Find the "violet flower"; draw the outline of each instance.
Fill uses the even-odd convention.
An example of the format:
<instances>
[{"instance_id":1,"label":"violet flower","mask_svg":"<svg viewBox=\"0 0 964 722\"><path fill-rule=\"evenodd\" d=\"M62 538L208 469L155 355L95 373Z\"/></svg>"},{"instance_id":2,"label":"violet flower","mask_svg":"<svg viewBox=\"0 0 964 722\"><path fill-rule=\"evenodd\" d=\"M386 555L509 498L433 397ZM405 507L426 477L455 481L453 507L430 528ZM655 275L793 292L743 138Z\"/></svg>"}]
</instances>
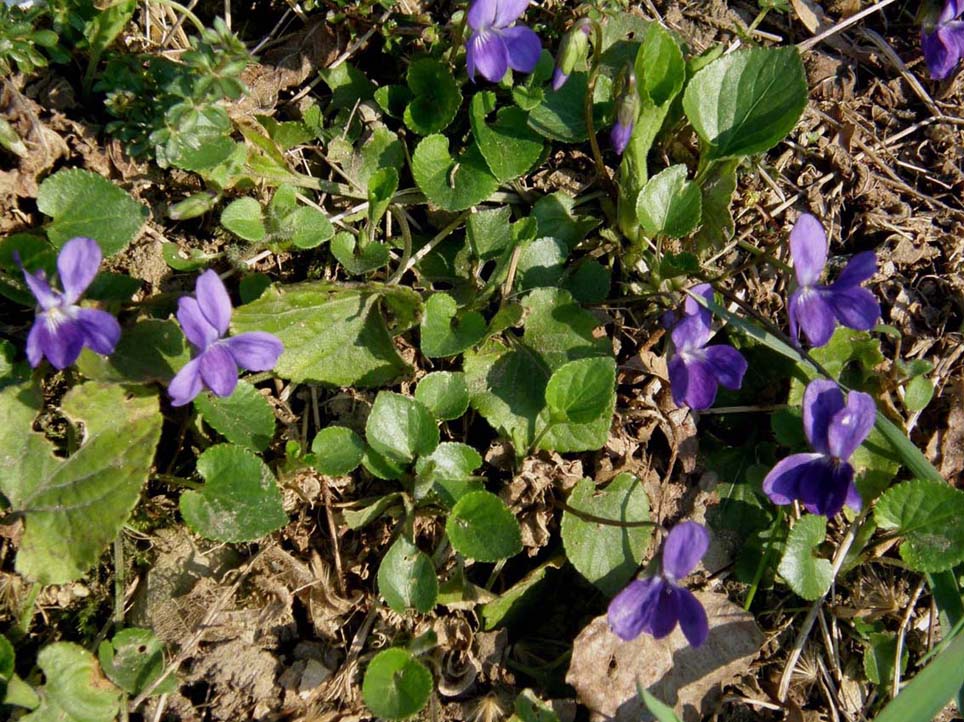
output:
<instances>
[{"instance_id":1,"label":"violet flower","mask_svg":"<svg viewBox=\"0 0 964 722\"><path fill-rule=\"evenodd\" d=\"M196 288L196 298L183 297L179 300L177 317L185 335L199 353L178 372L167 387L174 407L190 403L206 387L218 396L230 396L235 389L238 379L239 367L251 371L264 371L272 368L283 350L283 344L278 338L268 332L247 332L225 339L232 312L231 301L221 279L213 270L207 270L198 277Z\"/></svg>"},{"instance_id":2,"label":"violet flower","mask_svg":"<svg viewBox=\"0 0 964 722\"><path fill-rule=\"evenodd\" d=\"M945 0L942 10L935 18L933 13L922 22L921 37L921 46L931 79L942 80L948 77L957 66L964 52L964 23L958 19L964 12L964 0Z\"/></svg>"},{"instance_id":3,"label":"violet flower","mask_svg":"<svg viewBox=\"0 0 964 722\"><path fill-rule=\"evenodd\" d=\"M608 622L612 631L624 641L635 639L643 630L658 640L669 635L678 623L687 639L693 647L701 646L708 636L708 622L706 612L693 594L676 582L690 573L706 552L709 542L709 533L698 523L687 521L674 526L664 544L659 573L655 576L631 582L611 600L608 610Z\"/></svg>"},{"instance_id":4,"label":"violet flower","mask_svg":"<svg viewBox=\"0 0 964 722\"><path fill-rule=\"evenodd\" d=\"M803 425L806 436L815 453L801 453L792 455L778 462L764 479L763 490L776 505L787 505L796 499L801 501L809 512L832 517L846 504L857 511L861 508L861 500L854 483L854 470L848 460L868 435L875 422L876 408L872 397L860 391L849 391L845 402L843 394L835 382L823 379L813 380L806 388L803 399Z\"/></svg>"},{"instance_id":5,"label":"violet flower","mask_svg":"<svg viewBox=\"0 0 964 722\"><path fill-rule=\"evenodd\" d=\"M616 100L616 120L610 132L610 139L613 147L618 155L622 155L628 145L631 138L639 111L639 98L637 90L637 80L632 66L626 65L620 71L614 84L614 96Z\"/></svg>"},{"instance_id":6,"label":"violet flower","mask_svg":"<svg viewBox=\"0 0 964 722\"><path fill-rule=\"evenodd\" d=\"M529 0L474 0L467 14L468 25L473 31L466 44L466 59L469 78L474 82L477 69L488 81L496 83L502 79L508 68L528 74L536 67L541 51L541 43L536 33L524 25L513 25L526 10Z\"/></svg>"},{"instance_id":7,"label":"violet flower","mask_svg":"<svg viewBox=\"0 0 964 722\"><path fill-rule=\"evenodd\" d=\"M827 286L817 284L827 261L828 242L824 229L816 218L809 214L802 214L794 225L790 237L790 246L798 287L791 295L789 303L790 334L794 343L798 343L800 327L813 347L823 346L829 341L834 331L835 319L845 326L857 330L871 330L880 316L880 306L870 291L859 286L876 272L876 257L873 251L862 252L854 256L834 283Z\"/></svg>"},{"instance_id":8,"label":"violet flower","mask_svg":"<svg viewBox=\"0 0 964 722\"><path fill-rule=\"evenodd\" d=\"M63 369L74 363L85 346L100 354L107 355L112 353L121 335L121 329L116 319L106 311L78 306L77 302L97 274L102 258L101 249L95 240L78 236L66 242L60 252L57 261L58 275L64 290L60 292L51 288L42 271L31 273L21 267L27 285L38 303L36 318L28 336L26 351L30 365L36 368L45 357L56 369Z\"/></svg>"},{"instance_id":9,"label":"violet flower","mask_svg":"<svg viewBox=\"0 0 964 722\"><path fill-rule=\"evenodd\" d=\"M564 86L578 62L585 61L589 48L589 36L592 29L592 22L587 18L581 18L563 37L560 45L552 78L552 89L557 92Z\"/></svg>"},{"instance_id":10,"label":"violet flower","mask_svg":"<svg viewBox=\"0 0 964 722\"><path fill-rule=\"evenodd\" d=\"M686 405L695 410L707 409L713 405L719 384L731 390L739 389L747 368L747 362L737 350L728 345L706 346L712 334L710 311L691 297L687 297L684 306L684 316L670 332L675 352L668 365L672 397L678 406ZM708 284L701 284L692 288L692 292L711 301L713 296L713 288Z\"/></svg>"}]
</instances>

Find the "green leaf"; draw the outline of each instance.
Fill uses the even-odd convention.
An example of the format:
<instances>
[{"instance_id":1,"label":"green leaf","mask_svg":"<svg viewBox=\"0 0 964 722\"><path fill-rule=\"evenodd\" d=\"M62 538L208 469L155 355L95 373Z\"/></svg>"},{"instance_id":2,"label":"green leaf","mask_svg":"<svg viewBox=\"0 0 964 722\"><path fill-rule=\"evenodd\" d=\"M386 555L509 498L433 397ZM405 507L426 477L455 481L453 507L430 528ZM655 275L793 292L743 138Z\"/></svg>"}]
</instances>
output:
<instances>
[{"instance_id":1,"label":"green leaf","mask_svg":"<svg viewBox=\"0 0 964 722\"><path fill-rule=\"evenodd\" d=\"M677 41L660 23L653 22L648 24L645 35L635 58L635 71L640 91L640 95L657 107L664 106L673 100L682 90L686 77L686 66L682 51Z\"/></svg>"},{"instance_id":2,"label":"green leaf","mask_svg":"<svg viewBox=\"0 0 964 722\"><path fill-rule=\"evenodd\" d=\"M574 213L575 199L560 190L542 197L533 205L532 215L537 221L537 237L549 236L564 242L571 251L596 227L600 224L600 220L591 215L579 216Z\"/></svg>"},{"instance_id":3,"label":"green leaf","mask_svg":"<svg viewBox=\"0 0 964 722\"><path fill-rule=\"evenodd\" d=\"M12 645L6 637L0 634L0 705L6 705L24 707L30 709L36 709L42 701L32 687L21 679L15 672L15 651Z\"/></svg>"},{"instance_id":4,"label":"green leaf","mask_svg":"<svg viewBox=\"0 0 964 722\"><path fill-rule=\"evenodd\" d=\"M148 209L102 175L88 171L74 168L61 170L48 177L41 183L37 198L37 209L54 219L46 228L49 241L59 248L72 238L82 236L95 239L106 257L120 251L137 237L149 214Z\"/></svg>"},{"instance_id":5,"label":"green leaf","mask_svg":"<svg viewBox=\"0 0 964 722\"><path fill-rule=\"evenodd\" d=\"M241 380L229 397L219 397L207 392L202 393L194 401L195 408L201 413L205 421L222 435L230 442L250 449L257 452L266 449L274 436L275 426L274 412L265 397L250 384Z\"/></svg>"},{"instance_id":6,"label":"green leaf","mask_svg":"<svg viewBox=\"0 0 964 722\"><path fill-rule=\"evenodd\" d=\"M180 497L180 511L187 525L206 538L219 541L236 542L255 541L284 526L288 520L282 505L282 498L274 476L270 470L254 453L242 447L229 444L222 444L207 448L198 458L197 471L206 481L199 491L187 491Z\"/></svg>"},{"instance_id":7,"label":"green leaf","mask_svg":"<svg viewBox=\"0 0 964 722\"><path fill-rule=\"evenodd\" d=\"M393 610L401 614L411 607L421 613L428 613L435 605L438 594L438 583L434 567L429 557L403 536L399 536L388 550L379 567L377 577L379 592Z\"/></svg>"},{"instance_id":8,"label":"green leaf","mask_svg":"<svg viewBox=\"0 0 964 722\"><path fill-rule=\"evenodd\" d=\"M248 197L243 197L233 201L222 211L220 219L221 225L242 239L253 242L260 242L266 238L266 229L262 217L262 208L256 199Z\"/></svg>"},{"instance_id":9,"label":"green leaf","mask_svg":"<svg viewBox=\"0 0 964 722\"><path fill-rule=\"evenodd\" d=\"M446 293L440 292L432 295L425 304L425 310L421 325L421 350L428 357L447 357L457 355L481 341L486 331L486 321L478 312L472 311L464 312L458 317L456 301Z\"/></svg>"},{"instance_id":10,"label":"green leaf","mask_svg":"<svg viewBox=\"0 0 964 722\"><path fill-rule=\"evenodd\" d=\"M874 722L931 722L938 714L952 696L956 694L964 682L964 635L958 634L948 646L908 683L874 720Z\"/></svg>"},{"instance_id":11,"label":"green leaf","mask_svg":"<svg viewBox=\"0 0 964 722\"><path fill-rule=\"evenodd\" d=\"M779 564L778 571L795 593L807 600L816 600L826 593L832 581L832 566L829 560L817 557L813 554L817 547L825 541L826 533L826 518L819 515L806 515L797 521L787 537L784 555Z\"/></svg>"},{"instance_id":12,"label":"green leaf","mask_svg":"<svg viewBox=\"0 0 964 722\"><path fill-rule=\"evenodd\" d=\"M350 233L342 231L336 234L330 245L332 254L349 274L361 275L385 266L389 260L390 256L388 247L384 244L377 242L370 242L359 248L357 239Z\"/></svg>"},{"instance_id":13,"label":"green leaf","mask_svg":"<svg viewBox=\"0 0 964 722\"><path fill-rule=\"evenodd\" d=\"M273 371L280 376L300 383L315 382L339 387L348 386L372 387L386 384L409 372L409 367L399 355L390 335L379 302L383 294L393 293L417 305L420 301L417 293L406 288L381 289L373 286L348 290L322 281L269 288L256 302L236 308L232 321L237 332L264 331L275 334L286 347Z\"/></svg>"},{"instance_id":14,"label":"green leaf","mask_svg":"<svg viewBox=\"0 0 964 722\"><path fill-rule=\"evenodd\" d=\"M412 173L418 186L433 204L445 210L456 211L464 210L485 200L498 189L498 181L488 168L477 146L474 142L455 160L449 153L449 139L442 135L430 135L422 140L416 148L412 158Z\"/></svg>"},{"instance_id":15,"label":"green leaf","mask_svg":"<svg viewBox=\"0 0 964 722\"><path fill-rule=\"evenodd\" d=\"M150 629L127 628L117 632L111 641L102 641L98 649L98 657L103 670L110 680L130 695L138 695L162 675L165 670L164 648L162 643ZM172 693L178 688L176 677L172 674L165 678L150 694L155 695Z\"/></svg>"},{"instance_id":16,"label":"green leaf","mask_svg":"<svg viewBox=\"0 0 964 722\"><path fill-rule=\"evenodd\" d=\"M319 70L319 74L332 92L332 96L330 104L330 109L342 109L354 107L356 103L372 98L374 87L364 74L347 61L336 66Z\"/></svg>"},{"instance_id":17,"label":"green leaf","mask_svg":"<svg viewBox=\"0 0 964 722\"><path fill-rule=\"evenodd\" d=\"M726 160L712 163L701 187L702 225L695 238L698 249L703 250L720 247L733 236L734 224L730 208L733 195L736 189L738 160Z\"/></svg>"},{"instance_id":18,"label":"green leaf","mask_svg":"<svg viewBox=\"0 0 964 722\"><path fill-rule=\"evenodd\" d=\"M615 396L616 365L614 359L597 357L576 360L563 365L552 374L546 387L545 398L552 418L571 423L582 424L590 423L606 413L611 414Z\"/></svg>"},{"instance_id":19,"label":"green leaf","mask_svg":"<svg viewBox=\"0 0 964 722\"><path fill-rule=\"evenodd\" d=\"M518 258L517 267L516 286L519 291L533 288L559 285L564 273L564 265L569 250L564 242L552 237L544 237L535 239L523 246Z\"/></svg>"},{"instance_id":20,"label":"green leaf","mask_svg":"<svg viewBox=\"0 0 964 722\"><path fill-rule=\"evenodd\" d=\"M490 631L494 628L510 624L514 618L522 614L525 608L531 606L537 596L540 587L550 569L558 569L565 563L565 558L560 554L539 565L497 598L484 604L481 610L484 630Z\"/></svg>"},{"instance_id":21,"label":"green leaf","mask_svg":"<svg viewBox=\"0 0 964 722\"><path fill-rule=\"evenodd\" d=\"M530 127L537 133L548 139L569 143L578 143L588 139L584 108L584 101L588 88L588 76L586 72L576 72L571 74L565 85L559 91L545 90L545 98L541 104L530 111L528 122ZM594 121L597 131L601 128L602 108L598 103L594 103Z\"/></svg>"},{"instance_id":22,"label":"green leaf","mask_svg":"<svg viewBox=\"0 0 964 722\"><path fill-rule=\"evenodd\" d=\"M512 244L511 215L511 208L504 207L481 209L467 218L466 231L468 240L474 255L480 259L486 260L498 257Z\"/></svg>"},{"instance_id":23,"label":"green leaf","mask_svg":"<svg viewBox=\"0 0 964 722\"><path fill-rule=\"evenodd\" d=\"M26 722L113 722L120 709L121 691L104 678L94 656L78 645L67 642L58 642L49 645L40 651L36 662L45 675L46 682L40 690L41 704L35 711L21 719Z\"/></svg>"},{"instance_id":24,"label":"green leaf","mask_svg":"<svg viewBox=\"0 0 964 722\"><path fill-rule=\"evenodd\" d=\"M369 179L368 188L368 199L369 203L368 216L369 223L374 226L386 212L397 190L399 181L398 171L394 168L388 167L376 170Z\"/></svg>"},{"instance_id":25,"label":"green leaf","mask_svg":"<svg viewBox=\"0 0 964 722\"><path fill-rule=\"evenodd\" d=\"M476 450L469 446L458 442L443 442L429 455L420 457L416 464L416 480L414 494L418 501L433 493L446 507L452 508L465 494L483 489L481 481L472 473L482 465L482 458Z\"/></svg>"},{"instance_id":26,"label":"green leaf","mask_svg":"<svg viewBox=\"0 0 964 722\"><path fill-rule=\"evenodd\" d=\"M463 556L482 562L493 562L513 556L522 550L521 534L518 522L513 514L497 496L486 491L476 491L463 496L455 505L446 523L446 531L453 548Z\"/></svg>"},{"instance_id":27,"label":"green leaf","mask_svg":"<svg viewBox=\"0 0 964 722\"><path fill-rule=\"evenodd\" d=\"M384 113L393 118L402 119L407 105L413 95L407 86L399 84L392 84L379 87L374 94L374 98Z\"/></svg>"},{"instance_id":28,"label":"green leaf","mask_svg":"<svg viewBox=\"0 0 964 722\"><path fill-rule=\"evenodd\" d=\"M5 419L0 431L0 489L14 510L25 513L25 530L17 553L16 568L20 574L44 584L61 584L78 578L97 563L103 551L121 529L137 501L152 464L162 422L156 395L142 388L114 386L91 382L75 386L66 394L59 406L73 424L84 423L80 448L65 459L53 455L53 446L40 434L29 430L41 406L38 390L28 384L9 386L0 391L0 418Z\"/></svg>"},{"instance_id":29,"label":"green leaf","mask_svg":"<svg viewBox=\"0 0 964 722\"><path fill-rule=\"evenodd\" d=\"M390 648L380 652L374 657L366 670L362 686L362 695L366 705L376 716L391 720L402 719L412 716L423 708L427 703L432 691L433 682L431 673L422 663L415 659L409 651L399 648Z\"/></svg>"},{"instance_id":30,"label":"green leaf","mask_svg":"<svg viewBox=\"0 0 964 722\"><path fill-rule=\"evenodd\" d=\"M417 456L430 454L439 445L439 433L436 420L428 409L420 402L413 398L387 391L380 391L377 395L366 423L366 437L369 445L378 453L399 464L407 464L413 462Z\"/></svg>"},{"instance_id":31,"label":"green leaf","mask_svg":"<svg viewBox=\"0 0 964 722\"><path fill-rule=\"evenodd\" d=\"M319 431L312 442L311 451L315 458L312 466L321 473L330 476L343 476L349 474L361 463L365 450L365 443L355 432L348 428L340 426L329 426Z\"/></svg>"},{"instance_id":32,"label":"green leaf","mask_svg":"<svg viewBox=\"0 0 964 722\"><path fill-rule=\"evenodd\" d=\"M464 372L455 372L440 371L430 373L420 380L414 394L416 399L424 404L439 419L443 421L456 419L462 416L468 408L469 402L469 395Z\"/></svg>"},{"instance_id":33,"label":"green leaf","mask_svg":"<svg viewBox=\"0 0 964 722\"><path fill-rule=\"evenodd\" d=\"M879 527L894 530L905 538L900 547L901 556L912 570L927 572L937 572L952 568L964 559L964 493L948 484L931 481L915 480L901 483L886 491L878 500L875 509L875 520Z\"/></svg>"},{"instance_id":34,"label":"green leaf","mask_svg":"<svg viewBox=\"0 0 964 722\"><path fill-rule=\"evenodd\" d=\"M924 376L916 376L909 381L905 387L904 404L908 411L912 412L918 412L923 410L929 404L933 397L934 393L934 387L932 382Z\"/></svg>"},{"instance_id":35,"label":"green leaf","mask_svg":"<svg viewBox=\"0 0 964 722\"><path fill-rule=\"evenodd\" d=\"M359 509L344 509L343 514L346 523L350 529L355 530L364 527L378 518L393 507L402 507L402 494L395 492L380 497L373 503Z\"/></svg>"},{"instance_id":36,"label":"green leaf","mask_svg":"<svg viewBox=\"0 0 964 722\"><path fill-rule=\"evenodd\" d=\"M638 692L646 707L658 722L681 722L672 707L662 702L645 689L640 686Z\"/></svg>"},{"instance_id":37,"label":"green leaf","mask_svg":"<svg viewBox=\"0 0 964 722\"><path fill-rule=\"evenodd\" d=\"M407 82L413 97L405 108L403 117L406 125L421 136L439 132L449 125L454 118L461 104L462 98L459 87L447 65L430 58L424 58L410 63L407 72Z\"/></svg>"},{"instance_id":38,"label":"green leaf","mask_svg":"<svg viewBox=\"0 0 964 722\"><path fill-rule=\"evenodd\" d=\"M218 254L207 254L198 249L181 249L175 242L161 242L161 252L165 262L168 266L177 271L193 271L203 268L216 258Z\"/></svg>"},{"instance_id":39,"label":"green leaf","mask_svg":"<svg viewBox=\"0 0 964 722\"><path fill-rule=\"evenodd\" d=\"M717 59L695 74L687 85L683 100L683 108L692 125L707 147L706 154L708 159L734 158L763 152L773 147L791 131L802 113L808 98L806 76L798 50L794 47L778 48L756 48L739 50Z\"/></svg>"},{"instance_id":40,"label":"green leaf","mask_svg":"<svg viewBox=\"0 0 964 722\"><path fill-rule=\"evenodd\" d=\"M652 535L652 527L623 527L585 520L567 509L563 514L561 532L568 559L581 575L610 597L620 590L635 574L649 546ZM572 491L567 502L575 510L594 516L620 522L644 522L649 520L648 498L641 482L633 474L621 473L600 490L591 479L582 479Z\"/></svg>"},{"instance_id":41,"label":"green leaf","mask_svg":"<svg viewBox=\"0 0 964 722\"><path fill-rule=\"evenodd\" d=\"M331 239L335 233L332 224L324 213L313 207L301 206L285 217L281 223L279 229L280 235L289 238L292 245L300 249L309 249L314 248Z\"/></svg>"},{"instance_id":42,"label":"green leaf","mask_svg":"<svg viewBox=\"0 0 964 722\"><path fill-rule=\"evenodd\" d=\"M525 689L519 694L514 703L514 715L509 718L509 722L559 722L559 719L549 704L539 699L531 689Z\"/></svg>"},{"instance_id":43,"label":"green leaf","mask_svg":"<svg viewBox=\"0 0 964 722\"><path fill-rule=\"evenodd\" d=\"M685 165L680 164L669 167L649 180L639 193L636 202L636 211L639 222L649 236L663 235L675 238L683 238L692 232L700 222L702 201L700 188L694 182L687 180L687 169Z\"/></svg>"},{"instance_id":44,"label":"green leaf","mask_svg":"<svg viewBox=\"0 0 964 722\"><path fill-rule=\"evenodd\" d=\"M505 182L522 176L530 170L542 155L543 145L541 138L530 129L527 124L528 114L520 108L512 106L500 109L493 125L486 124L486 116L496 110L496 95L489 91L481 91L474 95L471 102L469 115L473 134L488 167L500 182Z\"/></svg>"},{"instance_id":45,"label":"green leaf","mask_svg":"<svg viewBox=\"0 0 964 722\"><path fill-rule=\"evenodd\" d=\"M892 633L874 633L869 635L868 644L864 649L863 662L865 672L869 680L885 689L892 687L894 667L897 651L897 636ZM905 671L908 660L907 648L903 646L901 657L901 670Z\"/></svg>"},{"instance_id":46,"label":"green leaf","mask_svg":"<svg viewBox=\"0 0 964 722\"><path fill-rule=\"evenodd\" d=\"M169 382L178 370L190 360L190 352L179 325L172 320L145 319L125 329L113 353L107 357L101 356L85 348L78 359L77 369L90 380L120 383L130 383Z\"/></svg>"},{"instance_id":47,"label":"green leaf","mask_svg":"<svg viewBox=\"0 0 964 722\"><path fill-rule=\"evenodd\" d=\"M584 258L574 269L565 281L563 287L571 293L575 300L585 304L600 303L609 297L612 279L612 273L609 268L592 259Z\"/></svg>"}]
</instances>

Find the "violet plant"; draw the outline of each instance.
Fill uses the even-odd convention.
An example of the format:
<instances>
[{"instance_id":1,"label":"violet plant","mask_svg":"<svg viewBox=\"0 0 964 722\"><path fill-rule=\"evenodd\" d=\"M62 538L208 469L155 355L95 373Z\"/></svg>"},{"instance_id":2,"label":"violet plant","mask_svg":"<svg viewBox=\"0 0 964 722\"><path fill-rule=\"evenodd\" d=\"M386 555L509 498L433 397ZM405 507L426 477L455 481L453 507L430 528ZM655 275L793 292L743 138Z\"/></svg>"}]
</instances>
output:
<instances>
[{"instance_id":1,"label":"violet plant","mask_svg":"<svg viewBox=\"0 0 964 722\"><path fill-rule=\"evenodd\" d=\"M474 82L477 72L492 83L500 82L508 69L524 73L531 73L538 60L541 49L541 40L528 26L515 24L526 11L528 0L474 0L467 13L467 22L472 31L466 43L466 61L469 78Z\"/></svg>"},{"instance_id":2,"label":"violet plant","mask_svg":"<svg viewBox=\"0 0 964 722\"><path fill-rule=\"evenodd\" d=\"M934 3L926 3L922 5L921 46L929 73L933 80L944 80L957 68L964 53L964 21L959 20L964 11L964 4L956 0L945 0L939 11Z\"/></svg>"}]
</instances>

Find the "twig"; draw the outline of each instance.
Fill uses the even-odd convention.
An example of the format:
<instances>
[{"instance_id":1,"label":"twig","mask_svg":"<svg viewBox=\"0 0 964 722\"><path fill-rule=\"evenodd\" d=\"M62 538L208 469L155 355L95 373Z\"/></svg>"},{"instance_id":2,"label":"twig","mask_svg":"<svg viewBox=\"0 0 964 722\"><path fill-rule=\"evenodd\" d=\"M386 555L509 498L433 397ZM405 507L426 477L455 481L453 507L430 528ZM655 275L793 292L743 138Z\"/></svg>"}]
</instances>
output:
<instances>
[{"instance_id":1,"label":"twig","mask_svg":"<svg viewBox=\"0 0 964 722\"><path fill-rule=\"evenodd\" d=\"M812 604L791 649L787 663L781 677L778 690L778 700L785 701L791 680L794 671L818 612L830 589L826 592ZM858 530L869 512L869 507L865 507L849 527L836 552L832 563L831 574L831 580L835 580L838 573L855 539Z\"/></svg>"},{"instance_id":2,"label":"twig","mask_svg":"<svg viewBox=\"0 0 964 722\"><path fill-rule=\"evenodd\" d=\"M901 672L901 659L906 632L915 608L917 602L924 588L926 578L922 577L919 581L903 615L901 621L897 634L897 639L893 678L893 683L891 693L892 698L896 697L900 690Z\"/></svg>"},{"instance_id":3,"label":"twig","mask_svg":"<svg viewBox=\"0 0 964 722\"><path fill-rule=\"evenodd\" d=\"M840 32L854 24L894 2L894 0L881 0L875 4L837 23L826 30L809 39L797 44L798 50L802 53L811 49L825 39L834 35Z\"/></svg>"}]
</instances>

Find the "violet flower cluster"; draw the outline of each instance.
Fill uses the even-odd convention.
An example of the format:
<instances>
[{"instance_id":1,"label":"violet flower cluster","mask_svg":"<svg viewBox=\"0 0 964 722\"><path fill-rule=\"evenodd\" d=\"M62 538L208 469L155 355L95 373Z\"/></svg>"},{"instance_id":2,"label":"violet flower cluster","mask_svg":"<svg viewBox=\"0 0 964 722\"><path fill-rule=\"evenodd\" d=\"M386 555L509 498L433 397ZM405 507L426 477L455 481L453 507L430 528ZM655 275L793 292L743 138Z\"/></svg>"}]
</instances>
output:
<instances>
[{"instance_id":1,"label":"violet flower cluster","mask_svg":"<svg viewBox=\"0 0 964 722\"><path fill-rule=\"evenodd\" d=\"M921 33L921 45L927 67L932 79L941 80L946 78L955 70L964 54L964 21L959 20L964 11L964 0L945 0L942 8L936 16L934 12L927 13L923 19Z\"/></svg>"},{"instance_id":2,"label":"violet flower cluster","mask_svg":"<svg viewBox=\"0 0 964 722\"><path fill-rule=\"evenodd\" d=\"M526 26L515 24L527 8L528 0L475 0L467 12L467 22L472 32L466 43L466 61L469 78L474 82L477 71L490 82L499 83L509 68L522 73L530 73L536 67L541 51L541 43L536 33Z\"/></svg>"},{"instance_id":3,"label":"violet flower cluster","mask_svg":"<svg viewBox=\"0 0 964 722\"><path fill-rule=\"evenodd\" d=\"M672 396L676 405L698 410L710 408L714 403L719 385L732 390L740 389L747 367L747 362L739 352L729 345L706 346L712 335L712 316L709 309L691 297L687 297L684 306L684 316L672 329L671 336L675 352L668 364ZM700 284L691 289L692 293L710 301L713 297L713 288L708 284Z\"/></svg>"},{"instance_id":4,"label":"violet flower cluster","mask_svg":"<svg viewBox=\"0 0 964 722\"><path fill-rule=\"evenodd\" d=\"M677 583L690 573L708 550L709 535L706 529L698 523L687 521L674 526L664 544L657 575L632 581L611 600L608 609L608 622L612 631L623 640L632 640L645 631L657 639L665 637L673 631L678 623L690 644L696 648L704 643L708 635L708 621L705 609L691 592Z\"/></svg>"},{"instance_id":5,"label":"violet flower cluster","mask_svg":"<svg viewBox=\"0 0 964 722\"><path fill-rule=\"evenodd\" d=\"M41 270L32 274L21 266L26 283L38 304L35 320L27 339L27 358L32 367L38 367L45 357L56 369L63 369L75 362L85 346L102 355L112 354L122 333L117 320L106 311L78 306L79 299L97 274L102 258L100 247L94 239L78 237L70 240L63 247L57 259L58 275L64 291L53 290ZM207 270L198 277L195 297L180 298L177 316L185 335L199 353L173 377L168 389L174 406L188 404L206 387L218 396L229 396L237 385L239 368L251 371L264 371L272 369L283 350L281 340L267 332L247 332L225 339L232 312L231 302L223 283L214 271Z\"/></svg>"}]
</instances>

